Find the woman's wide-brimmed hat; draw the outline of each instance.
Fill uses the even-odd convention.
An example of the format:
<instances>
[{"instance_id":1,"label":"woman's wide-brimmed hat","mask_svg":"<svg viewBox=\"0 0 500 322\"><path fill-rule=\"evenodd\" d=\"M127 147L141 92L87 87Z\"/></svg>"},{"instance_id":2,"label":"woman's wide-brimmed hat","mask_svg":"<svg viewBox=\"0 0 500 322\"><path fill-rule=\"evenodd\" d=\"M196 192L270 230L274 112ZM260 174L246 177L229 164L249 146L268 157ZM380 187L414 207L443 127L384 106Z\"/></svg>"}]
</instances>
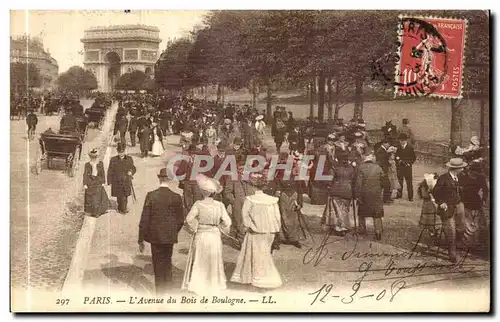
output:
<instances>
[{"instance_id":1,"label":"woman's wide-brimmed hat","mask_svg":"<svg viewBox=\"0 0 500 322\"><path fill-rule=\"evenodd\" d=\"M99 153L97 149L95 148L94 148L88 153L90 157L94 158L98 157Z\"/></svg>"},{"instance_id":2,"label":"woman's wide-brimmed hat","mask_svg":"<svg viewBox=\"0 0 500 322\"><path fill-rule=\"evenodd\" d=\"M354 133L354 136L357 137L362 137L363 135L363 133L358 131Z\"/></svg>"},{"instance_id":3,"label":"woman's wide-brimmed hat","mask_svg":"<svg viewBox=\"0 0 500 322\"><path fill-rule=\"evenodd\" d=\"M232 123L230 119L226 118L225 120L224 118L224 124L231 124Z\"/></svg>"},{"instance_id":4,"label":"woman's wide-brimmed hat","mask_svg":"<svg viewBox=\"0 0 500 322\"><path fill-rule=\"evenodd\" d=\"M233 144L238 145L242 144L243 143L241 138L239 137L235 137L233 141Z\"/></svg>"},{"instance_id":5,"label":"woman's wide-brimmed hat","mask_svg":"<svg viewBox=\"0 0 500 322\"><path fill-rule=\"evenodd\" d=\"M470 140L471 143L475 145L480 145L480 141L478 137L479 136L472 136Z\"/></svg>"},{"instance_id":6,"label":"woman's wide-brimmed hat","mask_svg":"<svg viewBox=\"0 0 500 322\"><path fill-rule=\"evenodd\" d=\"M210 193L218 193L222 192L222 187L220 183L216 180L208 177L202 174L198 174L196 177L197 184L200 189Z\"/></svg>"},{"instance_id":7,"label":"woman's wide-brimmed hat","mask_svg":"<svg viewBox=\"0 0 500 322\"><path fill-rule=\"evenodd\" d=\"M264 187L266 183L266 176L265 171L263 171L261 172L250 173L249 175L249 179L248 182L253 186L260 188Z\"/></svg>"},{"instance_id":8,"label":"woman's wide-brimmed hat","mask_svg":"<svg viewBox=\"0 0 500 322\"><path fill-rule=\"evenodd\" d=\"M259 115L254 119L258 121L259 121L263 119L265 117L263 115Z\"/></svg>"},{"instance_id":9,"label":"woman's wide-brimmed hat","mask_svg":"<svg viewBox=\"0 0 500 322\"><path fill-rule=\"evenodd\" d=\"M424 179L429 189L433 189L437 182L436 174L432 173L425 173L424 175Z\"/></svg>"},{"instance_id":10,"label":"woman's wide-brimmed hat","mask_svg":"<svg viewBox=\"0 0 500 322\"><path fill-rule=\"evenodd\" d=\"M468 164L461 158L451 158L449 162L447 164L446 162L446 167L451 168L457 169L460 168L465 168Z\"/></svg>"},{"instance_id":11,"label":"woman's wide-brimmed hat","mask_svg":"<svg viewBox=\"0 0 500 322\"><path fill-rule=\"evenodd\" d=\"M336 134L334 133L332 133L327 136L327 140L336 140L337 138Z\"/></svg>"}]
</instances>

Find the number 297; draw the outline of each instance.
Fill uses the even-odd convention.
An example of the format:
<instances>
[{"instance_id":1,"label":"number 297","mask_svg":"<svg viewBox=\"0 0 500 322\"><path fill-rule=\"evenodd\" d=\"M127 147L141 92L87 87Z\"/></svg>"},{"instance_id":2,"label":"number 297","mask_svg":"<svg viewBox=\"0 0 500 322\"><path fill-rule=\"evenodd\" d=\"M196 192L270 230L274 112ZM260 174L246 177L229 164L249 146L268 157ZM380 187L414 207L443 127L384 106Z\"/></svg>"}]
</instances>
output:
<instances>
[{"instance_id":1,"label":"number 297","mask_svg":"<svg viewBox=\"0 0 500 322\"><path fill-rule=\"evenodd\" d=\"M64 306L69 305L70 300L68 299L56 299L56 305Z\"/></svg>"}]
</instances>

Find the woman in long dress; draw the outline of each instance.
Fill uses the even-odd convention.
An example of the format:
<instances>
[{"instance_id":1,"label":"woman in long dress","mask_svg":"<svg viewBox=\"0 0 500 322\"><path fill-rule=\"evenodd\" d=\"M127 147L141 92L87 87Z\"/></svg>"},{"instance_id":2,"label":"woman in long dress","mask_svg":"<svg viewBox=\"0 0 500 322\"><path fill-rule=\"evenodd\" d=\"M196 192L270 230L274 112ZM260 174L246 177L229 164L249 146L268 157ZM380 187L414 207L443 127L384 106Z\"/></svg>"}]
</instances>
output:
<instances>
[{"instance_id":1,"label":"woman in long dress","mask_svg":"<svg viewBox=\"0 0 500 322\"><path fill-rule=\"evenodd\" d=\"M271 250L276 234L280 232L281 222L278 202L278 198L267 195L262 190L266 183L266 179L263 173L252 173L250 177L250 184L254 186L256 190L254 195L247 196L243 204L242 215L243 225L246 232L242 245L231 280L233 282L244 284L251 284L256 287L261 288L276 288L282 285L282 280L273 260Z\"/></svg>"},{"instance_id":2,"label":"woman in long dress","mask_svg":"<svg viewBox=\"0 0 500 322\"><path fill-rule=\"evenodd\" d=\"M220 202L213 199L214 195L222 191L222 187L218 181L200 174L197 178L197 183L205 199L194 202L186 218L186 223L188 230L194 234L189 251L188 258L183 281L182 288L200 294L217 293L218 291L226 289L226 278L223 265L222 250L221 230L224 230L227 234L231 225L231 220L228 215L225 206Z\"/></svg>"},{"instance_id":3,"label":"woman in long dress","mask_svg":"<svg viewBox=\"0 0 500 322\"><path fill-rule=\"evenodd\" d=\"M98 151L95 149L89 152L90 161L85 164L83 178L83 183L85 192L84 201L84 210L89 216L98 217L107 212L109 208L110 202L104 187L105 183L105 172L103 162L98 160Z\"/></svg>"},{"instance_id":4,"label":"woman in long dress","mask_svg":"<svg viewBox=\"0 0 500 322\"><path fill-rule=\"evenodd\" d=\"M336 152L338 162L337 163L334 170L334 178L329 188L329 193L327 205L326 204L321 222L332 230L332 232L340 236L346 235L344 234L351 229L351 223L350 218L354 177L355 172L353 166L348 160L349 154L346 150Z\"/></svg>"},{"instance_id":5,"label":"woman in long dress","mask_svg":"<svg viewBox=\"0 0 500 322\"><path fill-rule=\"evenodd\" d=\"M151 150L152 156L159 156L163 155L164 151L163 142L163 134L161 128L158 127L156 123L153 123L153 139L152 152Z\"/></svg>"},{"instance_id":6,"label":"woman in long dress","mask_svg":"<svg viewBox=\"0 0 500 322\"><path fill-rule=\"evenodd\" d=\"M434 188L437 182L437 174L424 173L424 180L419 184L418 189L418 194L423 201L421 209L421 214L419 222L419 226L427 231L431 237L434 237L436 232L441 231L442 223L440 218L437 214L437 206L434 198L432 194Z\"/></svg>"}]
</instances>

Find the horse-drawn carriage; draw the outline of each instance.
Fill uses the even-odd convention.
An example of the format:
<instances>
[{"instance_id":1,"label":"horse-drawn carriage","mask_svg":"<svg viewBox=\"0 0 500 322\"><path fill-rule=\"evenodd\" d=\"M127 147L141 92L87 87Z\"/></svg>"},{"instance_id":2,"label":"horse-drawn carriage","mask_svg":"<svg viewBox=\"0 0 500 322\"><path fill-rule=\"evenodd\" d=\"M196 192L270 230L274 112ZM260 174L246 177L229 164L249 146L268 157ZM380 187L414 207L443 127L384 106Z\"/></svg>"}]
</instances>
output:
<instances>
[{"instance_id":1,"label":"horse-drawn carriage","mask_svg":"<svg viewBox=\"0 0 500 322\"><path fill-rule=\"evenodd\" d=\"M77 173L79 161L81 156L82 144L81 136L78 133L70 134L42 133L39 141L40 143L40 150L41 152L37 158L36 163L36 174L40 173L42 169L42 164L45 159L48 169L52 168L55 159L64 160L66 170L69 176L72 177Z\"/></svg>"},{"instance_id":2,"label":"horse-drawn carriage","mask_svg":"<svg viewBox=\"0 0 500 322\"><path fill-rule=\"evenodd\" d=\"M57 97L53 97L48 100L45 105L44 110L45 115L49 116L53 114L54 113L59 113L61 108L63 104L61 99Z\"/></svg>"},{"instance_id":3,"label":"horse-drawn carriage","mask_svg":"<svg viewBox=\"0 0 500 322\"><path fill-rule=\"evenodd\" d=\"M89 123L93 123L95 128L101 129L103 125L106 109L101 107L96 107L92 106L92 107L85 110L85 114Z\"/></svg>"},{"instance_id":4,"label":"horse-drawn carriage","mask_svg":"<svg viewBox=\"0 0 500 322\"><path fill-rule=\"evenodd\" d=\"M82 116L78 116L76 117L77 121L77 129L80 136L81 141L83 142L86 140L88 129L88 124L89 122L86 116L84 115Z\"/></svg>"}]
</instances>

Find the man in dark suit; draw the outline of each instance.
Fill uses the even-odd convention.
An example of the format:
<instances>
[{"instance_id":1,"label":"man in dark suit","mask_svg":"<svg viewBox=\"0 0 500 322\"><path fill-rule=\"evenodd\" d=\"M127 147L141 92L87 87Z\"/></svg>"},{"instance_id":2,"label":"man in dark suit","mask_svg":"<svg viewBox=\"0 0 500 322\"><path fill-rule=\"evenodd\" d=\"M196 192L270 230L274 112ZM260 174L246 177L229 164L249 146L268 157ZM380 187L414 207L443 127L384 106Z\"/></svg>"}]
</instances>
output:
<instances>
[{"instance_id":1,"label":"man in dark suit","mask_svg":"<svg viewBox=\"0 0 500 322\"><path fill-rule=\"evenodd\" d=\"M172 255L173 245L178 242L178 233L183 226L184 218L182 199L180 195L172 191L168 186L168 178L167 169L163 168L158 175L160 183L160 187L153 191L147 192L139 225L139 235L138 242L140 251L143 252L144 248L144 241L151 243L151 249L153 266L155 277L155 282L156 294L160 296L164 295L169 285L172 281Z\"/></svg>"},{"instance_id":2,"label":"man in dark suit","mask_svg":"<svg viewBox=\"0 0 500 322\"><path fill-rule=\"evenodd\" d=\"M388 150L390 143L388 138L384 138L382 141L380 146L376 152L376 161L382 169L384 174L383 181L383 200L385 204L389 204L393 203L391 196L391 190L389 178L388 174L389 168L389 158L390 154Z\"/></svg>"},{"instance_id":3,"label":"man in dark suit","mask_svg":"<svg viewBox=\"0 0 500 322\"><path fill-rule=\"evenodd\" d=\"M118 155L111 158L108 170L107 179L108 185L111 185L111 195L117 198L118 207L118 211L123 214L128 213L127 206L128 196L130 196L132 192L132 178L136 171L132 157L125 154L126 145L118 142L117 149Z\"/></svg>"},{"instance_id":4,"label":"man in dark suit","mask_svg":"<svg viewBox=\"0 0 500 322\"><path fill-rule=\"evenodd\" d=\"M134 112L131 112L131 116L129 121L128 128L129 133L131 142L131 146L134 147L136 146L136 139L138 128L138 126L137 117L136 117Z\"/></svg>"},{"instance_id":5,"label":"man in dark suit","mask_svg":"<svg viewBox=\"0 0 500 322\"><path fill-rule=\"evenodd\" d=\"M26 122L28 127L28 138L29 140L33 140L34 138L36 127L38 120L37 116L35 115L32 109L31 110L30 108L29 113L26 118Z\"/></svg>"},{"instance_id":6,"label":"man in dark suit","mask_svg":"<svg viewBox=\"0 0 500 322\"><path fill-rule=\"evenodd\" d=\"M149 152L153 134L151 126L147 125L149 123L143 123L145 124L140 131L139 140L140 147L141 153L141 157L143 158L147 157Z\"/></svg>"},{"instance_id":7,"label":"man in dark suit","mask_svg":"<svg viewBox=\"0 0 500 322\"><path fill-rule=\"evenodd\" d=\"M288 137L290 153L296 150L300 152L300 153L304 153L305 147L305 142L304 137L298 125L294 126L293 127L293 128L289 134Z\"/></svg>"},{"instance_id":8,"label":"man in dark suit","mask_svg":"<svg viewBox=\"0 0 500 322\"><path fill-rule=\"evenodd\" d=\"M127 114L126 116L122 116L118 121L118 131L120 135L120 142L125 145L126 145L126 134L128 130L129 125L130 115Z\"/></svg>"},{"instance_id":9,"label":"man in dark suit","mask_svg":"<svg viewBox=\"0 0 500 322\"><path fill-rule=\"evenodd\" d=\"M449 168L448 173L441 175L438 179L436 185L433 190L433 194L437 207L437 213L440 217L443 225L443 231L445 235L445 240L448 248L449 260L454 263L457 263L456 250L456 243L457 237L462 239L464 226L464 213L463 194L459 182L459 175L467 165L461 158L453 158L445 165ZM457 229L459 233L457 235Z\"/></svg>"},{"instance_id":10,"label":"man in dark suit","mask_svg":"<svg viewBox=\"0 0 500 322\"><path fill-rule=\"evenodd\" d=\"M403 185L404 181L406 181L408 196L409 201L413 201L413 195L412 166L416 159L414 148L408 141L409 138L407 134L401 133L399 137L400 144L398 148L396 153L397 171L397 175L400 186L400 190L398 191L397 198L402 198L402 193Z\"/></svg>"}]
</instances>

